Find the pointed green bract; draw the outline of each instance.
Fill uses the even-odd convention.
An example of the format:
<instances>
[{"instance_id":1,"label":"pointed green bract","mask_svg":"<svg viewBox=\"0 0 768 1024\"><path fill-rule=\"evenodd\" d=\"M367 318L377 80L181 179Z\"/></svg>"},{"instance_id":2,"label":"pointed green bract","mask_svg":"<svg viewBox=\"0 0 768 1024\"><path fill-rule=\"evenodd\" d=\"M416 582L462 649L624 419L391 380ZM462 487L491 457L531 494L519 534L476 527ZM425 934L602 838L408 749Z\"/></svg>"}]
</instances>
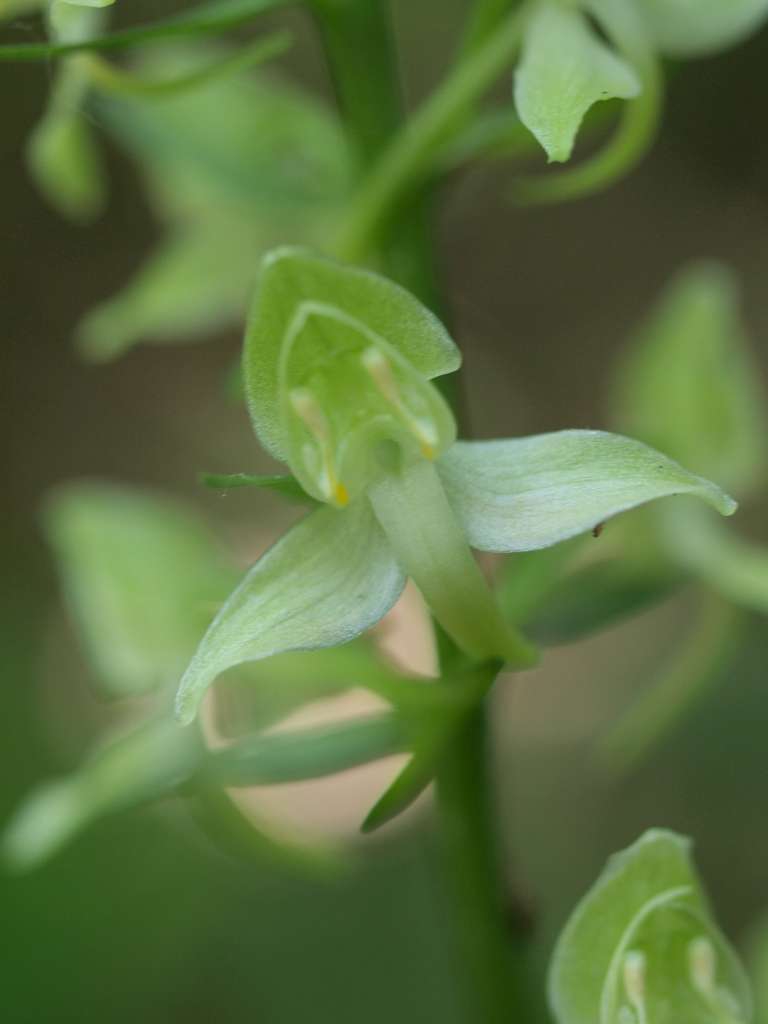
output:
<instances>
[{"instance_id":1,"label":"pointed green bract","mask_svg":"<svg viewBox=\"0 0 768 1024\"><path fill-rule=\"evenodd\" d=\"M403 569L416 583L436 619L461 649L479 659L500 658L518 666L531 664L534 659L533 651L502 618L494 597L474 559L445 495L434 466L426 460L419 460L383 475L368 489L371 504Z\"/></svg>"},{"instance_id":2,"label":"pointed green bract","mask_svg":"<svg viewBox=\"0 0 768 1024\"><path fill-rule=\"evenodd\" d=\"M759 27L768 15L768 0L639 0L639 6L661 51L670 56L700 56L716 52L740 41Z\"/></svg>"},{"instance_id":3,"label":"pointed green bract","mask_svg":"<svg viewBox=\"0 0 768 1024\"><path fill-rule=\"evenodd\" d=\"M745 1024L751 1020L751 998L745 975L733 951L715 923L691 861L688 840L671 832L652 829L626 850L611 858L599 879L575 909L556 945L549 973L549 999L557 1024Z\"/></svg>"},{"instance_id":4,"label":"pointed green bract","mask_svg":"<svg viewBox=\"0 0 768 1024\"><path fill-rule=\"evenodd\" d=\"M145 493L103 484L84 483L69 485L53 494L46 507L45 526L59 565L67 600L80 630L99 682L113 695L128 695L171 684L183 669L200 635L231 587L234 575L222 561L212 536L185 507Z\"/></svg>"},{"instance_id":5,"label":"pointed green bract","mask_svg":"<svg viewBox=\"0 0 768 1024\"><path fill-rule=\"evenodd\" d=\"M676 278L635 340L620 368L614 394L615 418L621 429L665 450L695 472L713 477L738 493L747 490L759 480L766 460L766 423L763 400L742 325L738 287L730 270L717 264L697 264L685 270Z\"/></svg>"},{"instance_id":6,"label":"pointed green bract","mask_svg":"<svg viewBox=\"0 0 768 1024\"><path fill-rule=\"evenodd\" d=\"M253 425L262 443L274 456L287 462L310 493L322 500L341 505L364 488L372 470L373 450L379 441L391 439L418 454L434 457L454 439L454 424L449 409L428 379L458 369L459 353L439 321L408 292L377 274L341 265L297 249L279 249L267 255L262 266L256 298L249 318L244 356L244 379Z\"/></svg>"},{"instance_id":7,"label":"pointed green bract","mask_svg":"<svg viewBox=\"0 0 768 1024\"><path fill-rule=\"evenodd\" d=\"M438 468L449 500L473 547L486 551L509 552L543 548L596 527L614 515L650 501L674 495L694 494L727 516L734 512L737 504L715 484L693 474L659 452L634 439L600 431L568 430L525 438L479 442L457 442L439 461Z\"/></svg>"},{"instance_id":8,"label":"pointed green bract","mask_svg":"<svg viewBox=\"0 0 768 1024\"><path fill-rule=\"evenodd\" d=\"M397 599L406 580L366 502L360 501L341 512L326 507L310 514L266 552L228 599L202 639L182 679L177 696L177 714L181 721L190 723L205 692L219 674L236 665L288 651L317 649L344 643L379 621Z\"/></svg>"},{"instance_id":9,"label":"pointed green bract","mask_svg":"<svg viewBox=\"0 0 768 1024\"><path fill-rule=\"evenodd\" d=\"M599 40L582 14L573 8L550 0L544 0L534 8L526 30L522 59L515 76L515 102L520 118L541 143L550 161L562 162L569 159L578 129L585 114L595 102L612 98L632 99L640 93L640 80L631 66Z\"/></svg>"}]
</instances>

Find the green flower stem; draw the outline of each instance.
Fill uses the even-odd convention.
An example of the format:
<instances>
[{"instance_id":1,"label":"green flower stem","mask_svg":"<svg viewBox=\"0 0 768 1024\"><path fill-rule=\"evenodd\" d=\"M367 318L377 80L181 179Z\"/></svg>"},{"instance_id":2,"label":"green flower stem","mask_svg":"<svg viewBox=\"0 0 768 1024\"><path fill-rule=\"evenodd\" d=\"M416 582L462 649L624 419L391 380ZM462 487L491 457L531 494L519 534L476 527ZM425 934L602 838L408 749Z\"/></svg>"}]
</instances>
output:
<instances>
[{"instance_id":1,"label":"green flower stem","mask_svg":"<svg viewBox=\"0 0 768 1024\"><path fill-rule=\"evenodd\" d=\"M597 756L612 777L619 778L631 771L658 743L664 739L718 674L734 651L740 638L742 619L741 612L716 595L706 594L694 628L674 656L672 663L664 668L650 688L641 695L606 735L597 751Z\"/></svg>"},{"instance_id":2,"label":"green flower stem","mask_svg":"<svg viewBox=\"0 0 768 1024\"><path fill-rule=\"evenodd\" d=\"M210 0L178 14L101 36L69 43L28 43L0 45L0 61L41 61L82 51L95 51L118 50L153 42L176 38L214 36L250 21L260 13L291 5L295 0Z\"/></svg>"},{"instance_id":3,"label":"green flower stem","mask_svg":"<svg viewBox=\"0 0 768 1024\"><path fill-rule=\"evenodd\" d=\"M457 130L461 129L473 104L512 61L520 45L525 8L509 15L489 37L454 68L431 96L411 118L383 153L351 203L337 240L336 251L341 257L352 261L364 259L386 229L389 220L413 191L428 175L433 157Z\"/></svg>"},{"instance_id":4,"label":"green flower stem","mask_svg":"<svg viewBox=\"0 0 768 1024\"><path fill-rule=\"evenodd\" d=\"M404 118L404 104L391 23L388 0L312 0L312 6L321 36L340 110L363 177L375 166L393 137L400 131ZM433 249L430 235L429 198L421 190L399 211L377 242L375 254L384 271L415 294L420 300L433 309L438 305L438 292L433 263Z\"/></svg>"},{"instance_id":5,"label":"green flower stem","mask_svg":"<svg viewBox=\"0 0 768 1024\"><path fill-rule=\"evenodd\" d=\"M489 780L492 776L488 745L487 705L481 703L470 712L457 733L437 776L437 796L442 828L444 854L449 882L453 890L457 921L457 951L469 1003L467 1019L485 1024L508 1024L526 1019L524 987L520 955L528 932L514 917L506 903L504 887L502 850L496 826L497 813ZM485 666L490 688L497 672L497 665Z\"/></svg>"},{"instance_id":6,"label":"green flower stem","mask_svg":"<svg viewBox=\"0 0 768 1024\"><path fill-rule=\"evenodd\" d=\"M380 259L389 273L435 311L440 313L428 221L430 197L426 180L430 156L448 139L454 126L461 127L467 103L478 96L511 59L520 39L518 22L502 31L498 43L475 41L480 52L469 71L457 69L407 127L401 127L403 112L400 82L383 0L348 0L331 11L328 0L314 1L340 106L368 174L343 229L338 254L353 259L357 252ZM509 963L510 941L500 879L497 835L492 807L491 775L486 762L486 716L482 706L471 712L447 750L437 779L447 877L455 912L462 968L467 990L469 1019L495 1024L515 1019L521 1000ZM448 675L448 660L462 661L461 653L439 628L442 667ZM453 373L444 392L456 411L461 396ZM498 661L477 668L486 674L489 689L498 671ZM498 0L478 0L482 7L499 7ZM480 573L469 552L471 578ZM488 602L486 583L481 580L483 594L481 607ZM369 108L357 101L365 94Z\"/></svg>"},{"instance_id":7,"label":"green flower stem","mask_svg":"<svg viewBox=\"0 0 768 1024\"><path fill-rule=\"evenodd\" d=\"M202 67L186 74L172 78L162 79L148 79L127 71L96 54L86 54L81 57L92 84L103 92L120 95L144 97L164 97L199 87L211 80L240 72L283 54L291 46L292 40L290 33L281 31L260 39L225 57L208 63Z\"/></svg>"}]
</instances>

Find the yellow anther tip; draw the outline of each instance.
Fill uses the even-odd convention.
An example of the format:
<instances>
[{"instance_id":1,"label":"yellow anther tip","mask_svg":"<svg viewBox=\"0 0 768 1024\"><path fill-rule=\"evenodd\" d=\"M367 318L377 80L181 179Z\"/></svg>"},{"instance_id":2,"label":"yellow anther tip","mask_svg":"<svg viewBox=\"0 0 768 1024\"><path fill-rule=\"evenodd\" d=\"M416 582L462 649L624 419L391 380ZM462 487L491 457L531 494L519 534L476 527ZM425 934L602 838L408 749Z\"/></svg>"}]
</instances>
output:
<instances>
[{"instance_id":1,"label":"yellow anther tip","mask_svg":"<svg viewBox=\"0 0 768 1024\"><path fill-rule=\"evenodd\" d=\"M423 441L420 447L421 453L427 460L432 461L434 460L436 454L435 449L433 446Z\"/></svg>"},{"instance_id":2,"label":"yellow anther tip","mask_svg":"<svg viewBox=\"0 0 768 1024\"><path fill-rule=\"evenodd\" d=\"M340 482L336 484L334 495L335 503L338 507L343 508L347 506L349 502L349 493L344 484Z\"/></svg>"}]
</instances>

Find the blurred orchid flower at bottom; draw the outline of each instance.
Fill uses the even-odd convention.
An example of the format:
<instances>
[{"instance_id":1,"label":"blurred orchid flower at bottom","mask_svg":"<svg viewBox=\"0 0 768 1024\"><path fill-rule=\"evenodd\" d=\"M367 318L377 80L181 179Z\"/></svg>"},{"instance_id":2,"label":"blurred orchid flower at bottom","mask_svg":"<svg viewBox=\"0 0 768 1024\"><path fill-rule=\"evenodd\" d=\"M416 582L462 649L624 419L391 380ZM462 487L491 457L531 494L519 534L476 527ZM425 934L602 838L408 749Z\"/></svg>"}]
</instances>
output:
<instances>
[{"instance_id":1,"label":"blurred orchid flower at bottom","mask_svg":"<svg viewBox=\"0 0 768 1024\"><path fill-rule=\"evenodd\" d=\"M208 686L224 671L240 663L292 650L309 650L342 644L377 623L396 601L408 575L416 582L437 622L472 660L501 660L521 668L536 658L532 648L504 618L471 550L506 552L544 548L591 529L611 516L657 498L685 494L699 497L727 516L737 504L717 486L636 440L599 431L570 430L526 438L478 442L456 442L454 417L431 379L459 368L460 354L440 322L409 293L377 274L340 265L298 249L280 249L266 256L247 332L243 374L254 429L268 451L288 464L309 498L321 503L255 564L212 621L182 679L177 698L177 715L190 723Z\"/></svg>"}]
</instances>

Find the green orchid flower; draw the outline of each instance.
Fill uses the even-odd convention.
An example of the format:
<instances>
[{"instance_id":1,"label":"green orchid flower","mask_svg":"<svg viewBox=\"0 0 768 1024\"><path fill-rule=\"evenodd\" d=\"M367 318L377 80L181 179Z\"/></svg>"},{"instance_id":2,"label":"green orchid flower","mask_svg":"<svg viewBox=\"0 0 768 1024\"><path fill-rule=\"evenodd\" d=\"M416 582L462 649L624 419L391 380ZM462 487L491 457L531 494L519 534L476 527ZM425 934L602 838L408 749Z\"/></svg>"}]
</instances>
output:
<instances>
[{"instance_id":1,"label":"green orchid flower","mask_svg":"<svg viewBox=\"0 0 768 1024\"><path fill-rule=\"evenodd\" d=\"M222 672L240 663L292 650L310 650L341 644L374 625L394 605L409 575L417 583L436 621L468 656L477 661L499 659L521 668L535 660L531 647L504 618L471 550L510 552L544 548L586 531L613 515L651 500L680 493L698 496L727 516L737 505L717 486L638 441L600 431L570 430L527 438L477 442L457 442L455 418L432 380L459 368L460 354L442 324L408 292L375 273L341 265L299 249L281 248L266 256L247 329L244 356L244 379L252 423L265 449L285 464L317 506L255 564L212 622L181 680L176 708L181 721L192 721L205 690Z\"/></svg>"},{"instance_id":2,"label":"green orchid flower","mask_svg":"<svg viewBox=\"0 0 768 1024\"><path fill-rule=\"evenodd\" d=\"M660 115L663 84L661 57L686 58L713 54L744 39L768 17L767 0L736 0L726 3L715 0L538 0L530 5L523 34L521 58L515 74L515 104L519 118L543 147L550 162L569 161L579 129L587 112L598 102L613 99L626 101L616 131L596 154L574 169L541 179L521 182L519 195L535 200L554 200L586 194L606 185L630 169L646 151L654 138Z\"/></svg>"},{"instance_id":3,"label":"green orchid flower","mask_svg":"<svg viewBox=\"0 0 768 1024\"><path fill-rule=\"evenodd\" d=\"M574 910L556 945L549 971L549 1002L557 1024L718 1024L747 1024L752 1018L752 998L744 969L713 917L706 894L690 857L690 841L672 832L652 828L627 849L613 856L596 882Z\"/></svg>"}]
</instances>

